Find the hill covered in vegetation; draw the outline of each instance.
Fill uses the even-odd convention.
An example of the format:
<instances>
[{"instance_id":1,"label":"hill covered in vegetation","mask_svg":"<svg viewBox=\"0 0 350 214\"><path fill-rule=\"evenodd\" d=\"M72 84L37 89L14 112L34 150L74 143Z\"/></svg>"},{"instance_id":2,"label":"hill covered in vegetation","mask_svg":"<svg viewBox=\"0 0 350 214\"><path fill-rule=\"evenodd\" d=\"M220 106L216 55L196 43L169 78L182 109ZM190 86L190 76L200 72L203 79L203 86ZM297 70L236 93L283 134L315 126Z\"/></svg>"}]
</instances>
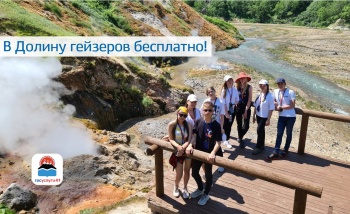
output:
<instances>
[{"instance_id":1,"label":"hill covered in vegetation","mask_svg":"<svg viewBox=\"0 0 350 214\"><path fill-rule=\"evenodd\" d=\"M87 1L81 0L63 1L59 0L15 1L5 0L0 2L0 36L7 36L157 36L211 36L216 50L223 50L237 47L243 39L235 27L221 20L218 22L208 21L182 1L176 0L168 1ZM177 105L183 104L191 89L168 84L169 70L161 68L176 63L181 63L184 58L157 57L151 58L80 58L66 57L60 59L64 69L58 80L64 84L68 89L74 90L74 93L62 98L66 103L73 104L76 108L76 116L81 118L90 119L98 123L98 128L111 130L127 119L149 115L158 115L175 110Z\"/></svg>"},{"instance_id":2,"label":"hill covered in vegetation","mask_svg":"<svg viewBox=\"0 0 350 214\"><path fill-rule=\"evenodd\" d=\"M231 0L223 1L219 0L205 1L197 1L185 0L185 2L191 6L197 11L210 16L223 18L226 20L230 20L236 18L243 19L249 22L268 23L289 23L302 26L319 27L326 27L334 23L339 19L343 19L348 24L350 24L350 1L336 1L331 0L323 1L297 1L283 0L271 1L267 0L257 1L239 1Z\"/></svg>"}]
</instances>

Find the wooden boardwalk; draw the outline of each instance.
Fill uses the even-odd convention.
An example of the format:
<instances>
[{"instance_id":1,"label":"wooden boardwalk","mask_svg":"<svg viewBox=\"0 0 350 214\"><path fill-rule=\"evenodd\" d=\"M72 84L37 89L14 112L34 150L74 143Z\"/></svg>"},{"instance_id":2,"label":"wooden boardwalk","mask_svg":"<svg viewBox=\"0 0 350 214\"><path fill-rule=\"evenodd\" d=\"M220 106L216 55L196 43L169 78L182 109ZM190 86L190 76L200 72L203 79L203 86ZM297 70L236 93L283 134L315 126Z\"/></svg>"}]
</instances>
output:
<instances>
[{"instance_id":1,"label":"wooden boardwalk","mask_svg":"<svg viewBox=\"0 0 350 214\"><path fill-rule=\"evenodd\" d=\"M294 200L295 191L291 189L284 187L230 170L227 170L223 173L219 173L214 165L214 184L210 193L210 199L204 207L197 204L199 198L191 199L176 198L172 196L173 187L174 173L168 163L168 159L164 159L164 196L160 198L155 196L155 190L152 190L149 194L148 206L155 212L164 213L224 213L229 214L234 213L274 213L278 214L285 213L292 213ZM251 152L255 144L248 142L245 149L239 149L236 141L232 141L233 149L225 149L224 157L237 161L241 163L248 164L277 173L281 173L285 175L294 177L317 184L323 188L323 192L321 198L307 195L306 213L317 213L350 214L350 163L343 162L328 158L315 156L310 154L298 155L295 151L291 151L289 155L286 159L276 160L271 163L264 162L264 158L272 152L272 148L268 146L264 153L252 157ZM197 188L194 180L191 176L188 189L191 192ZM164 151L166 157L171 152ZM182 188L182 180L179 187Z\"/></svg>"}]
</instances>

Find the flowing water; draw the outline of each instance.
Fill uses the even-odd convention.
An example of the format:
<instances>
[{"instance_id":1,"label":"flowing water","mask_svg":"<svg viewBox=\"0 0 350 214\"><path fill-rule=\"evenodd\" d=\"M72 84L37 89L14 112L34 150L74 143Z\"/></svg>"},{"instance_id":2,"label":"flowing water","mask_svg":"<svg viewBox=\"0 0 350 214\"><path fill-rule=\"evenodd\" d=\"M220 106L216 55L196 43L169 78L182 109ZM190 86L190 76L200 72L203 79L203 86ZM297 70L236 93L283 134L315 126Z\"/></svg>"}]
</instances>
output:
<instances>
[{"instance_id":1,"label":"flowing water","mask_svg":"<svg viewBox=\"0 0 350 214\"><path fill-rule=\"evenodd\" d=\"M284 61L278 59L269 53L268 49L272 48L276 48L276 44L262 39L248 38L239 48L217 52L215 54L216 57L233 63L246 65L255 69L263 73L266 73L276 78L279 77L285 77L288 86L288 83L300 89L311 97L316 100L322 105L332 109L338 113L343 114L350 115L350 92L337 86L333 83L321 77L311 74Z\"/></svg>"}]
</instances>

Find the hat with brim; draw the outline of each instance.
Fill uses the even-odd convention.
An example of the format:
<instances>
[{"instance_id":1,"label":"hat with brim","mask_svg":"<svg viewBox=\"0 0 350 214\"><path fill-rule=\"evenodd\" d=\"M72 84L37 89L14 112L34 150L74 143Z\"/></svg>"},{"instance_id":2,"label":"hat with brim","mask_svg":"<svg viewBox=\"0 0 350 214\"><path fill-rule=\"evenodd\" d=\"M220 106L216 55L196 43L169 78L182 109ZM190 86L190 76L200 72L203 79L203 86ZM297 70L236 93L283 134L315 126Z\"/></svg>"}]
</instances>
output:
<instances>
[{"instance_id":1,"label":"hat with brim","mask_svg":"<svg viewBox=\"0 0 350 214\"><path fill-rule=\"evenodd\" d=\"M247 78L248 83L251 79L252 78L245 73L244 72L240 72L238 76L235 81L237 83L240 79L245 78Z\"/></svg>"},{"instance_id":2,"label":"hat with brim","mask_svg":"<svg viewBox=\"0 0 350 214\"><path fill-rule=\"evenodd\" d=\"M187 99L187 101L193 102L197 101L197 99L196 95L192 94L190 94Z\"/></svg>"},{"instance_id":3,"label":"hat with brim","mask_svg":"<svg viewBox=\"0 0 350 214\"><path fill-rule=\"evenodd\" d=\"M224 80L225 82L229 80L230 79L234 80L233 79L232 76L229 75L225 75Z\"/></svg>"},{"instance_id":4,"label":"hat with brim","mask_svg":"<svg viewBox=\"0 0 350 214\"><path fill-rule=\"evenodd\" d=\"M264 79L263 79L259 81L259 84L266 85L268 85L268 81Z\"/></svg>"}]
</instances>

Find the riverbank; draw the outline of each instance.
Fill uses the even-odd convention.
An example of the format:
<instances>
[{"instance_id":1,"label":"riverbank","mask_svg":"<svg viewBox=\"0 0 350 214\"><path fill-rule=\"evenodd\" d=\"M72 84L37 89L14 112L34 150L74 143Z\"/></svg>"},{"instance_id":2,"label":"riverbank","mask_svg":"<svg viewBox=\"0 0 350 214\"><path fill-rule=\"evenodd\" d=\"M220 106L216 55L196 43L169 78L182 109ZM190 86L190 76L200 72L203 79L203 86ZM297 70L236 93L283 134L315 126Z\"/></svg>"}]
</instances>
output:
<instances>
[{"instance_id":1,"label":"riverbank","mask_svg":"<svg viewBox=\"0 0 350 214\"><path fill-rule=\"evenodd\" d=\"M263 38L278 44L278 48L271 51L274 53L280 58L317 76L320 76L347 90L350 90L350 31L334 30L324 28L322 29L284 25L261 24L239 23L233 23L237 28L245 37L258 38Z\"/></svg>"}]
</instances>

